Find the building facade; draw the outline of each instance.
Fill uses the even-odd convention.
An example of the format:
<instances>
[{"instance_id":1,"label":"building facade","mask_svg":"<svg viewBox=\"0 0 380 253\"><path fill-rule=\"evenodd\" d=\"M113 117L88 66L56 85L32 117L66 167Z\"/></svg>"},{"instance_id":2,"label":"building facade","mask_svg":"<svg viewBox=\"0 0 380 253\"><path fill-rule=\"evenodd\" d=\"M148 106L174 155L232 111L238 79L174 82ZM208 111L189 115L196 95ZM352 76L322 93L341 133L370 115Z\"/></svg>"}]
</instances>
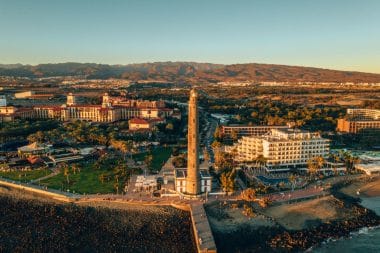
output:
<instances>
[{"instance_id":1,"label":"building facade","mask_svg":"<svg viewBox=\"0 0 380 253\"><path fill-rule=\"evenodd\" d=\"M112 98L106 93L102 96L102 105L86 105L78 104L77 99L73 94L69 93L67 97L67 103L61 106L36 106L33 108L36 118L47 118L65 121L70 121L81 120L95 122L112 122L120 120L125 120L133 118L147 118L151 119L164 118L169 116L173 113L172 109L166 108L163 101L128 100L120 98Z\"/></svg>"},{"instance_id":2,"label":"building facade","mask_svg":"<svg viewBox=\"0 0 380 253\"><path fill-rule=\"evenodd\" d=\"M180 169L176 169L175 172L175 178L174 176L175 182L175 187L176 191L182 193L186 194L187 192L187 170L186 168L182 168ZM211 192L212 188L212 177L207 170L201 170L199 171L200 185L200 193L202 193Z\"/></svg>"},{"instance_id":3,"label":"building facade","mask_svg":"<svg viewBox=\"0 0 380 253\"><path fill-rule=\"evenodd\" d=\"M4 96L0 96L0 123L3 122L9 122L14 120L17 118L25 119L34 117L34 113L33 109L29 108L20 108L13 106L9 106L7 103L6 97Z\"/></svg>"},{"instance_id":4,"label":"building facade","mask_svg":"<svg viewBox=\"0 0 380 253\"><path fill-rule=\"evenodd\" d=\"M337 131L347 133L357 134L367 129L380 129L380 110L370 109L347 109L347 113L346 118L338 119L337 126Z\"/></svg>"},{"instance_id":5,"label":"building facade","mask_svg":"<svg viewBox=\"0 0 380 253\"><path fill-rule=\"evenodd\" d=\"M320 134L288 128L289 129L271 129L269 134L261 136L245 136L241 139L234 146L226 148L226 151L232 153L237 161L242 162L250 162L254 161L258 158L264 158L267 167L284 167L306 165L309 159L316 157L326 157L329 153L329 140L321 137Z\"/></svg>"},{"instance_id":6,"label":"building facade","mask_svg":"<svg viewBox=\"0 0 380 253\"><path fill-rule=\"evenodd\" d=\"M269 133L271 129L285 129L289 127L285 126L258 126L238 125L223 126L221 127L221 131L223 135L223 136L230 137L234 133L236 133L237 137L240 138L244 136L260 136Z\"/></svg>"}]
</instances>

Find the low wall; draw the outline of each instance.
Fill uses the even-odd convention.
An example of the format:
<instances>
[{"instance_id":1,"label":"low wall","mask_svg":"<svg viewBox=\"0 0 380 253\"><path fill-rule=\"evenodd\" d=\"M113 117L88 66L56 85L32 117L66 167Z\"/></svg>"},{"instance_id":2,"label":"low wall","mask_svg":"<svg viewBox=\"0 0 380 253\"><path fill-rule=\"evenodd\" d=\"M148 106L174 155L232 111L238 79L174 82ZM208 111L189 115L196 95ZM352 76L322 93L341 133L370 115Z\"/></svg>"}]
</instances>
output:
<instances>
[{"instance_id":1,"label":"low wall","mask_svg":"<svg viewBox=\"0 0 380 253\"><path fill-rule=\"evenodd\" d=\"M216 245L213 236L211 228L208 221L207 215L205 211L202 203L194 203L190 205L190 211L193 229L195 240L197 247L197 253L216 253L217 251Z\"/></svg>"},{"instance_id":2,"label":"low wall","mask_svg":"<svg viewBox=\"0 0 380 253\"><path fill-rule=\"evenodd\" d=\"M2 180L0 180L0 185L1 185L16 189L30 192L31 193L36 193L47 197L56 200L66 202L71 202L75 201L75 198L73 198L66 196L65 195L41 189L27 186L28 185L14 183Z\"/></svg>"}]
</instances>

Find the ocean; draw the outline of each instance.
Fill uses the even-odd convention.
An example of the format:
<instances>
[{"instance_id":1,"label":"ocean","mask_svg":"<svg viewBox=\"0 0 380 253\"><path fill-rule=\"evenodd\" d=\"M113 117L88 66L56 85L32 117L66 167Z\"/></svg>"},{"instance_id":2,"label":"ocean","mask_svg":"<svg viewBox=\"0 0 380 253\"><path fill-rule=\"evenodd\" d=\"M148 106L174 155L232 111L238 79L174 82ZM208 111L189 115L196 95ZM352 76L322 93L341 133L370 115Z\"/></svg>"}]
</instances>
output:
<instances>
[{"instance_id":1,"label":"ocean","mask_svg":"<svg viewBox=\"0 0 380 253\"><path fill-rule=\"evenodd\" d=\"M380 227L376 227L374 228L363 228L356 232L352 232L349 238L343 238L338 240L325 242L320 246L311 250L311 252L324 253L361 253L361 252L365 253L380 252ZM362 198L361 205L374 211L380 216L380 197L375 197L373 198Z\"/></svg>"}]
</instances>

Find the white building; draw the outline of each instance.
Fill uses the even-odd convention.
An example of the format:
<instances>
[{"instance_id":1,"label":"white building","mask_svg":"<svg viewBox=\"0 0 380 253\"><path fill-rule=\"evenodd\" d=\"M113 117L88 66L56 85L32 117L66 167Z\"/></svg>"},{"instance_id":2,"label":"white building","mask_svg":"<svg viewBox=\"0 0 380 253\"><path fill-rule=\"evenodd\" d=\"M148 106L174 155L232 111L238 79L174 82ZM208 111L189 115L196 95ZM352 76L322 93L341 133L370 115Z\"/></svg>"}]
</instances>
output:
<instances>
[{"instance_id":1,"label":"white building","mask_svg":"<svg viewBox=\"0 0 380 253\"><path fill-rule=\"evenodd\" d=\"M6 107L7 105L7 101L6 96L2 95L0 95L0 107Z\"/></svg>"},{"instance_id":2,"label":"white building","mask_svg":"<svg viewBox=\"0 0 380 253\"><path fill-rule=\"evenodd\" d=\"M14 94L14 97L17 99L21 99L28 98L36 94L35 93L34 91L25 91L23 92L18 92Z\"/></svg>"},{"instance_id":3,"label":"white building","mask_svg":"<svg viewBox=\"0 0 380 253\"><path fill-rule=\"evenodd\" d=\"M329 150L329 140L321 137L319 133L317 133L287 128L289 129L272 129L269 134L261 136L244 136L234 146L226 148L226 151L234 154L236 160L240 162L251 162L260 157L265 159L267 167L284 167L306 165L308 160L314 157L327 157Z\"/></svg>"},{"instance_id":4,"label":"white building","mask_svg":"<svg viewBox=\"0 0 380 253\"><path fill-rule=\"evenodd\" d=\"M178 192L182 193L186 192L186 185L187 179L186 181L187 175L187 168L181 168L175 170L175 178L174 176L175 182L175 190ZM201 169L200 168L199 175L200 173L201 189L201 193L211 192L212 188L212 177L207 170Z\"/></svg>"}]
</instances>

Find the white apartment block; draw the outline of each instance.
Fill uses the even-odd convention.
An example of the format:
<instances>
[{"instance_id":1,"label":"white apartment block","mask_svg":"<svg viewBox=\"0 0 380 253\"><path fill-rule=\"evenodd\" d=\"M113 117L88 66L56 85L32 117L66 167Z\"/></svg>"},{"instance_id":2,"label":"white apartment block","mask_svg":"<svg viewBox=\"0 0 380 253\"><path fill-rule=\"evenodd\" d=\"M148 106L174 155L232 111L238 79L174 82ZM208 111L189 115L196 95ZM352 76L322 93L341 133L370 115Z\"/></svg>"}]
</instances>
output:
<instances>
[{"instance_id":1,"label":"white apartment block","mask_svg":"<svg viewBox=\"0 0 380 253\"><path fill-rule=\"evenodd\" d=\"M347 109L347 117L350 118L358 120L380 120L380 110L374 109Z\"/></svg>"},{"instance_id":2,"label":"white apartment block","mask_svg":"<svg viewBox=\"0 0 380 253\"><path fill-rule=\"evenodd\" d=\"M303 131L289 128L287 129L271 129L269 134L261 136L245 136L241 139L233 146L226 149L226 151L234 154L237 161L244 162L249 162L253 161L259 157L265 157L267 167L280 166L291 166L306 165L308 160L314 157L326 157L329 152L329 140L321 137L318 133Z\"/></svg>"}]
</instances>

